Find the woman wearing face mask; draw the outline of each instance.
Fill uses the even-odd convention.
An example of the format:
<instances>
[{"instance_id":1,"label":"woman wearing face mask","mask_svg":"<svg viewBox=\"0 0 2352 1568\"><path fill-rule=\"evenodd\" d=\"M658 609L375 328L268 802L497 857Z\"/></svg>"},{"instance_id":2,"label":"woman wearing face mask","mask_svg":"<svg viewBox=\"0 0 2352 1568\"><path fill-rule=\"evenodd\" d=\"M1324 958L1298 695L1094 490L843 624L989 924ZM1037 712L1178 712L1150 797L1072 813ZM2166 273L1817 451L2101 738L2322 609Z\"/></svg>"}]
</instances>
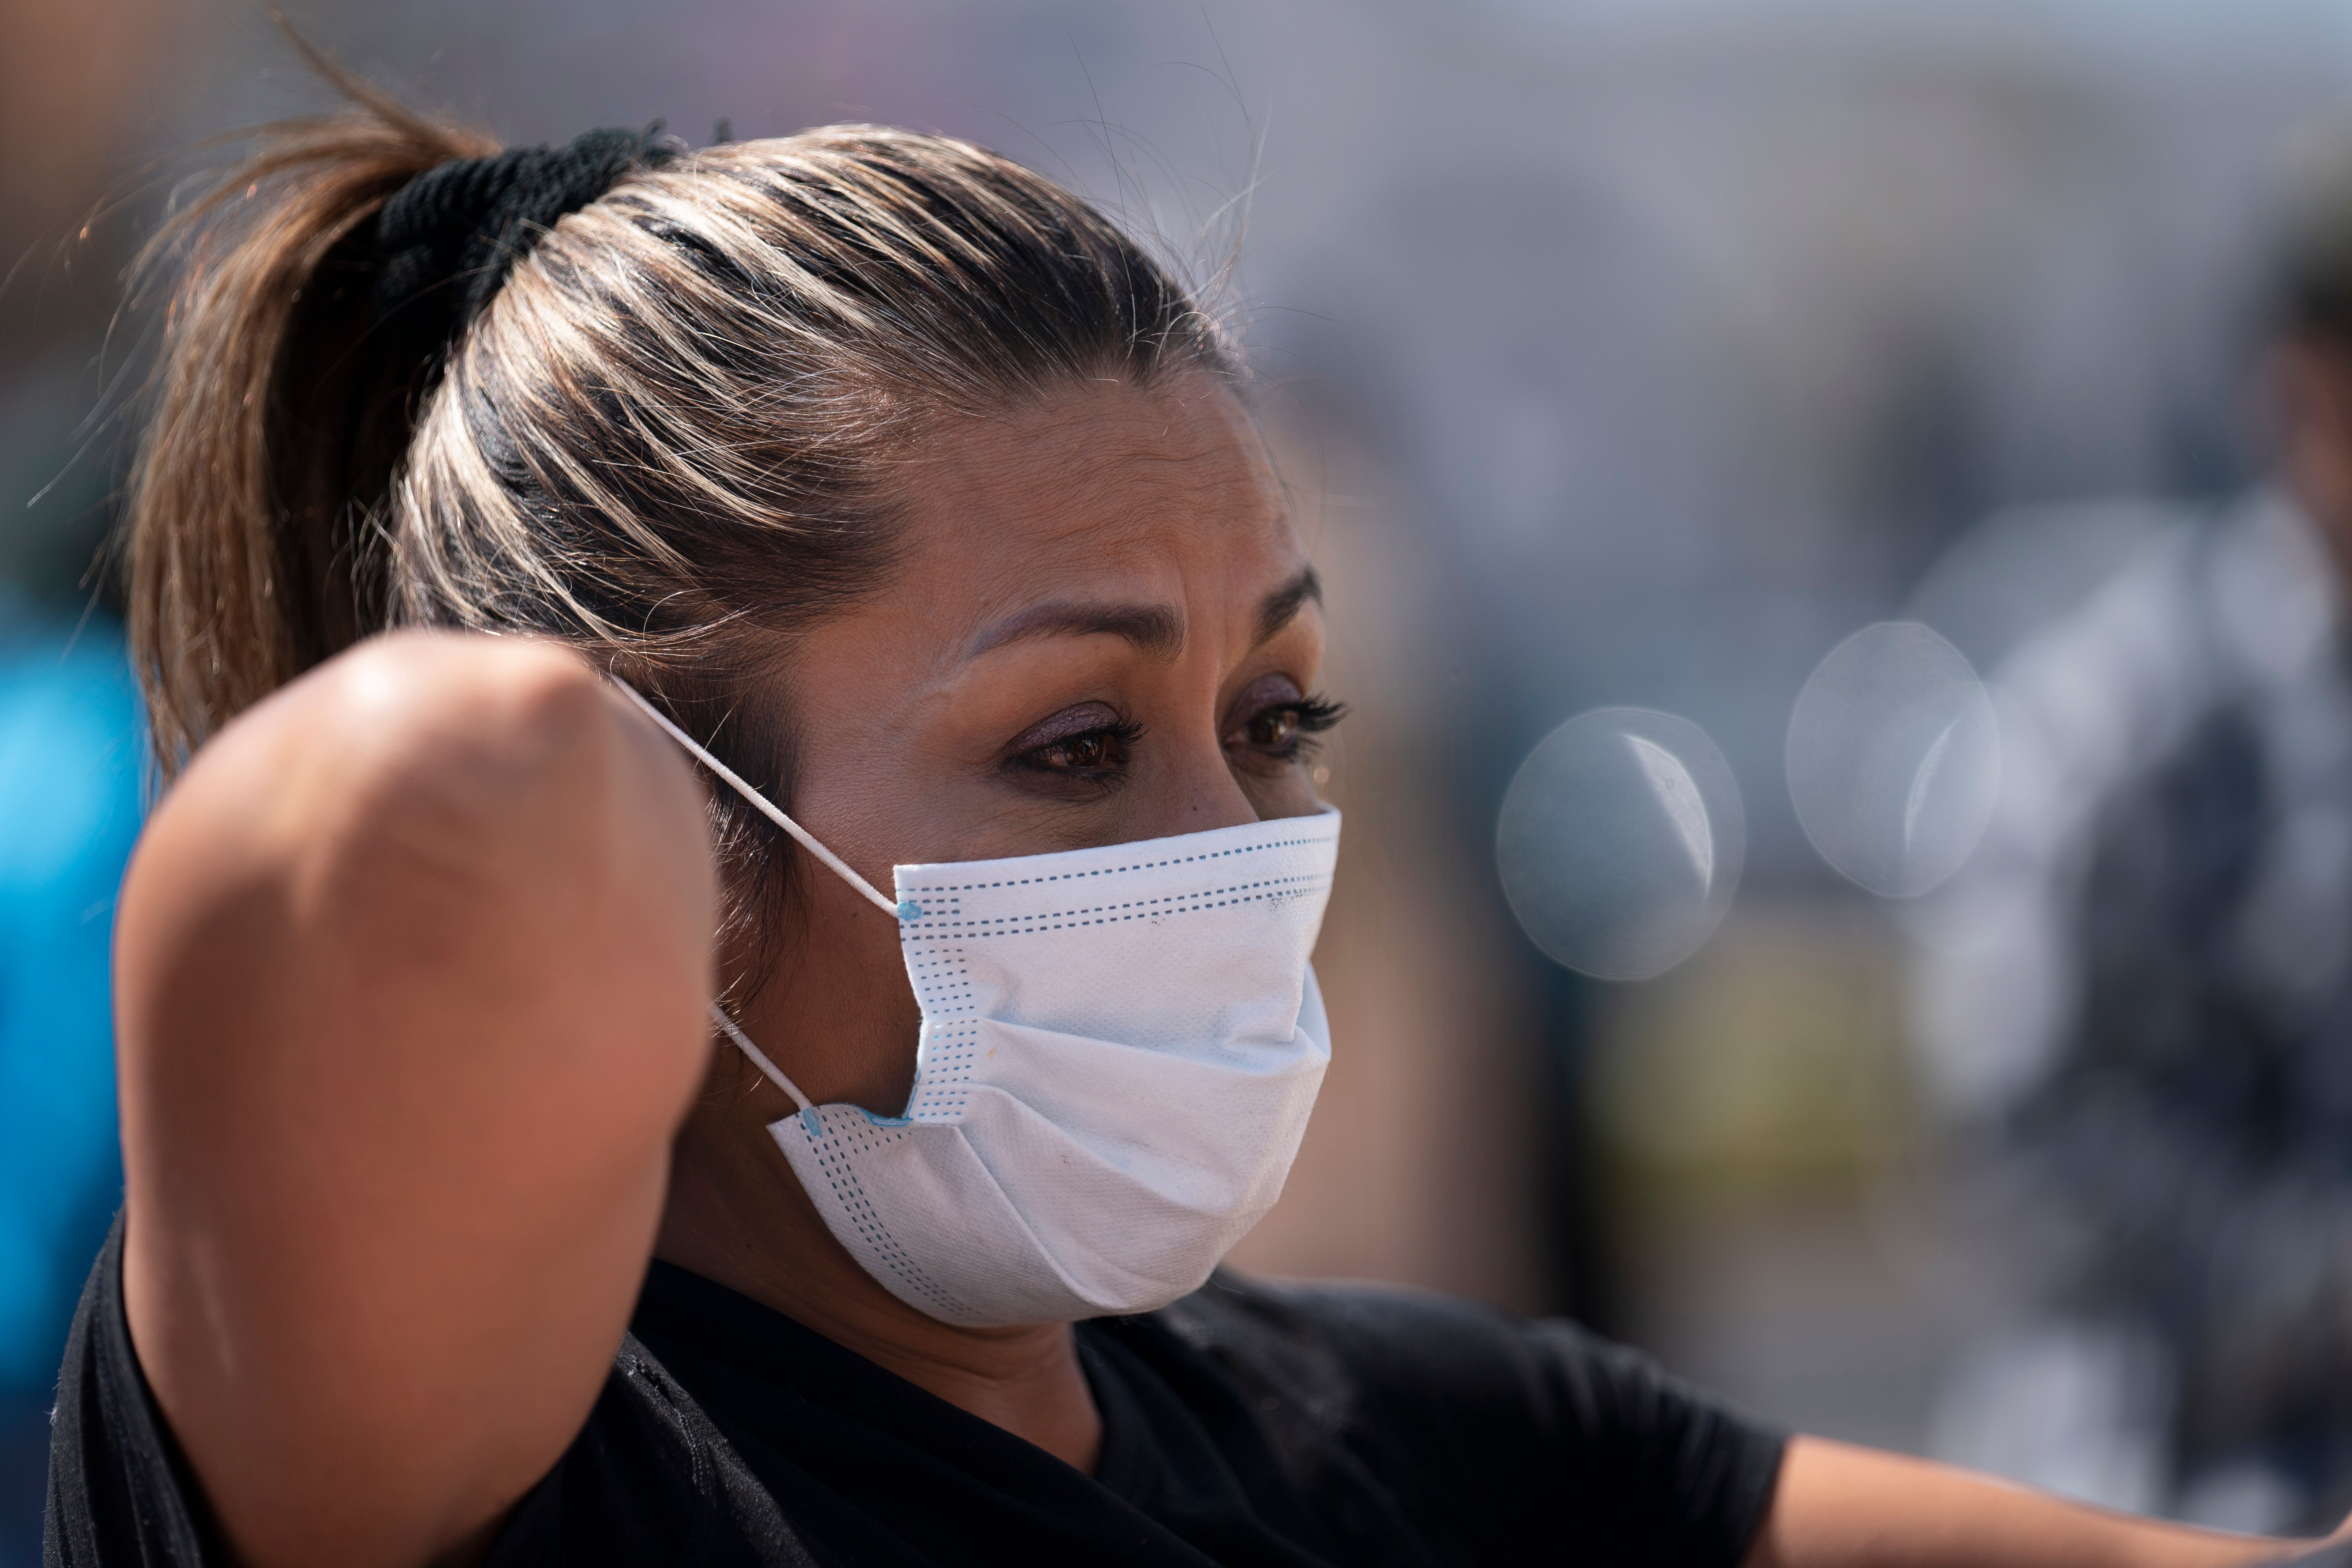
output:
<instances>
[{"instance_id":1,"label":"woman wearing face mask","mask_svg":"<svg viewBox=\"0 0 2352 1568\"><path fill-rule=\"evenodd\" d=\"M1340 831L1300 763L1338 710L1316 690L1323 626L1316 581L1242 401L1239 361L1214 326L1125 236L1050 182L962 142L857 126L691 153L631 132L509 153L364 93L353 116L279 128L194 217L134 495L130 554L138 654L168 779L120 907L118 984L127 1200L77 1319L56 1415L47 1560L61 1564L1221 1564L2240 1563L2274 1546L2104 1515L1910 1460L1764 1432L1578 1330L1395 1291L1268 1288L1210 1271L1277 1194L1331 1047L1308 961Z\"/></svg>"}]
</instances>

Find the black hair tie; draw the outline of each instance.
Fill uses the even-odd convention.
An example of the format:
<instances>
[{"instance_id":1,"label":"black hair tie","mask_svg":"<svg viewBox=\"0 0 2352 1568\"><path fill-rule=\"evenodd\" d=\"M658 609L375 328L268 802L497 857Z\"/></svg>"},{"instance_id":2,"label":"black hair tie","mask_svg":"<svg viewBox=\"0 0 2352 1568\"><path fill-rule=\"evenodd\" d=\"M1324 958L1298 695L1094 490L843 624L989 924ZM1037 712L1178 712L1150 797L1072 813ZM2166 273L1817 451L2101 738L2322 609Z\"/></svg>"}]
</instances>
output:
<instances>
[{"instance_id":1,"label":"black hair tie","mask_svg":"<svg viewBox=\"0 0 2352 1568\"><path fill-rule=\"evenodd\" d=\"M376 319L410 337L425 355L453 343L495 294L512 268L559 219L593 203L632 170L666 165L678 156L677 145L660 138L657 121L643 130L590 130L562 147L515 148L492 157L448 162L418 174L387 201L375 220L375 241L379 260L373 301Z\"/></svg>"}]
</instances>

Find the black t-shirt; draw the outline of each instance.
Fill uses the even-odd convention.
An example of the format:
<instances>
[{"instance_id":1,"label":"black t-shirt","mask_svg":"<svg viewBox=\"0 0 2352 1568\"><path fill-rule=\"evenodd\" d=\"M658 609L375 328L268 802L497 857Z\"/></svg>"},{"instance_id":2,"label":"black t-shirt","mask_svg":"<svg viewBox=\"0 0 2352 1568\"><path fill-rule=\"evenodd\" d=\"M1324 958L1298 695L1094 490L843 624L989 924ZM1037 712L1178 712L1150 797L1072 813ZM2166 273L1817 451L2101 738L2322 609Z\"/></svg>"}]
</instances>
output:
<instances>
[{"instance_id":1,"label":"black t-shirt","mask_svg":"<svg viewBox=\"0 0 2352 1568\"><path fill-rule=\"evenodd\" d=\"M494 1568L593 1564L868 1568L1073 1563L1207 1568L1540 1563L1738 1564L1768 1506L1783 1444L1665 1375L1643 1357L1562 1322L1532 1322L1441 1297L1372 1288L1275 1287L1221 1273L1203 1289L1157 1313L1078 1324L1078 1348L1105 1424L1098 1473L1090 1477L734 1291L656 1260L602 1395L575 1442L519 1507L490 1553ZM119 1223L87 1285L67 1351L54 1428L45 1561L52 1568L191 1568L222 1562L197 1489L136 1364L121 1305Z\"/></svg>"}]
</instances>

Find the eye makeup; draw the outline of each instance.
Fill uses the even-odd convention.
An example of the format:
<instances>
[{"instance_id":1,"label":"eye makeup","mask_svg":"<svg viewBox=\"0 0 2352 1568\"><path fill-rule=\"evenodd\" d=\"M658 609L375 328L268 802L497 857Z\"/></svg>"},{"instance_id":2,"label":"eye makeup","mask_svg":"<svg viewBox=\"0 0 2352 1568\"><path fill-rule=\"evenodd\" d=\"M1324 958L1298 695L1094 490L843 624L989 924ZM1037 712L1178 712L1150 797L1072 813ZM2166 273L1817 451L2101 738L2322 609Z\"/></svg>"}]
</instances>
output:
<instances>
[{"instance_id":1,"label":"eye makeup","mask_svg":"<svg viewBox=\"0 0 2352 1568\"><path fill-rule=\"evenodd\" d=\"M1003 772L1024 788L1043 790L1076 799L1095 798L1127 783L1135 749L1147 734L1145 726L1103 700L1076 704L1029 728L1004 747L999 763ZM1264 776L1276 776L1310 756L1317 747L1315 737L1332 729L1345 716L1345 706L1320 695L1305 695L1287 676L1269 676L1257 680L1236 700L1221 742L1231 765Z\"/></svg>"},{"instance_id":2,"label":"eye makeup","mask_svg":"<svg viewBox=\"0 0 2352 1568\"><path fill-rule=\"evenodd\" d=\"M1225 732L1223 745L1238 764L1261 772L1275 772L1292 766L1312 754L1318 745L1315 737L1335 727L1345 715L1345 706L1322 696L1303 695L1287 678L1271 678L1254 686L1236 705L1237 720Z\"/></svg>"},{"instance_id":3,"label":"eye makeup","mask_svg":"<svg viewBox=\"0 0 2352 1568\"><path fill-rule=\"evenodd\" d=\"M1119 713L1108 704L1097 701L1079 704L1034 725L1006 746L1003 767L1029 785L1091 796L1123 784L1133 747L1145 734L1145 726Z\"/></svg>"}]
</instances>

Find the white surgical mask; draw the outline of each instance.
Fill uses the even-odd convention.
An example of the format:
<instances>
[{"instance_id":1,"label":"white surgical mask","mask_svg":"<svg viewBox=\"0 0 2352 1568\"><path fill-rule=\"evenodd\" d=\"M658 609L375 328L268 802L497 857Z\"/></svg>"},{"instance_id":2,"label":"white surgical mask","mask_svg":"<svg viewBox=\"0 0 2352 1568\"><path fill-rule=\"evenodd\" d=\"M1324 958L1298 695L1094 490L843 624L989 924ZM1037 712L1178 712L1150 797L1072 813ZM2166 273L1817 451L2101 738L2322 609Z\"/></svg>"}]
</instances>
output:
<instances>
[{"instance_id":1,"label":"white surgical mask","mask_svg":"<svg viewBox=\"0 0 2352 1568\"><path fill-rule=\"evenodd\" d=\"M936 1320L974 1328L1153 1310L1192 1290L1278 1197L1329 1058L1328 1027L1308 961L1329 892L1340 819L1336 810L1153 840L997 860L895 867L896 900L888 899L625 685L620 689L714 772L899 923L904 963L922 1015L915 1081L903 1115L879 1118L854 1104L814 1105L719 1008L717 1024L800 1110L768 1128L838 1241L892 1294Z\"/></svg>"}]
</instances>

